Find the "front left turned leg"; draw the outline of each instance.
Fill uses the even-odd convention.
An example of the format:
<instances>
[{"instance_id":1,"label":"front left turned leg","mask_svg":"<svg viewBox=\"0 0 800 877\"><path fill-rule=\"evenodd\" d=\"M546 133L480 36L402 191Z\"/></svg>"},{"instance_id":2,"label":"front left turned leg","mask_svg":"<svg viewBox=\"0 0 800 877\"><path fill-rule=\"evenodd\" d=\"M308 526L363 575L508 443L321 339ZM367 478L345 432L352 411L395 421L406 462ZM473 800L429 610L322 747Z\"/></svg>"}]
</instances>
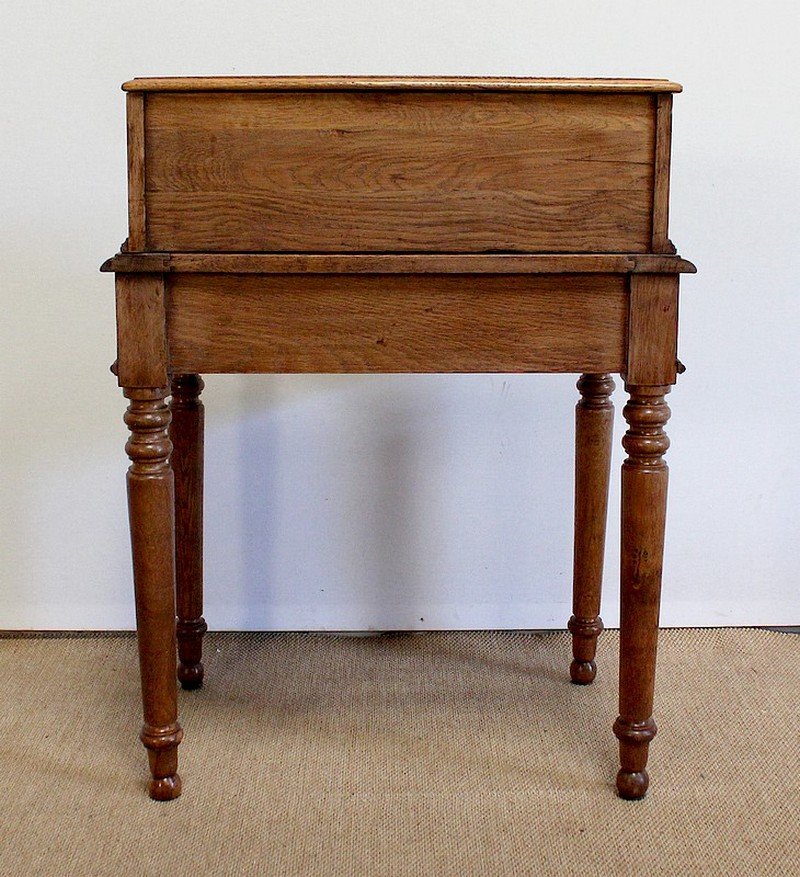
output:
<instances>
[{"instance_id":1,"label":"front left turned leg","mask_svg":"<svg viewBox=\"0 0 800 877\"><path fill-rule=\"evenodd\" d=\"M165 402L166 388L125 388L124 393L130 402L124 419L131 432L126 448L131 464L127 476L128 497L144 722L140 737L148 752L151 774L148 790L154 800L169 800L180 796L181 781L177 771L177 748L183 735L177 716L174 551L173 505L173 478L169 463L171 445L167 430L171 414Z\"/></svg>"},{"instance_id":2,"label":"front left turned leg","mask_svg":"<svg viewBox=\"0 0 800 877\"><path fill-rule=\"evenodd\" d=\"M175 482L176 575L177 607L178 677L184 689L197 689L203 684L202 641L208 626L203 617L203 472L204 412L200 397L204 384L198 374L175 375L172 380L170 407L172 418L169 430L173 448L170 460Z\"/></svg>"},{"instance_id":3,"label":"front left turned leg","mask_svg":"<svg viewBox=\"0 0 800 877\"><path fill-rule=\"evenodd\" d=\"M621 569L619 713L613 730L619 740L621 767L617 777L618 794L625 799L643 798L650 782L646 768L649 745L656 733L656 725L652 717L668 480L668 468L663 456L670 444L663 428L671 414L664 397L669 392L670 386L627 386L631 398L623 410L629 426L622 443L628 455L622 467Z\"/></svg>"}]
</instances>

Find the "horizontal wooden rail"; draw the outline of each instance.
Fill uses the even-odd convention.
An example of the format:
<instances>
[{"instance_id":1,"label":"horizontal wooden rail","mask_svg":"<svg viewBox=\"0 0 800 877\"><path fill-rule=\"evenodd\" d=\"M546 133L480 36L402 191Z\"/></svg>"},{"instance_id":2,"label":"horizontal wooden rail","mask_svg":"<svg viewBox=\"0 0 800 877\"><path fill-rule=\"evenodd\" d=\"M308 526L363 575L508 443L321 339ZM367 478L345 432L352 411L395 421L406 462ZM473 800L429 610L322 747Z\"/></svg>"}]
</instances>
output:
<instances>
[{"instance_id":1,"label":"horizontal wooden rail","mask_svg":"<svg viewBox=\"0 0 800 877\"><path fill-rule=\"evenodd\" d=\"M519 255L515 254L499 255L378 254L352 255L276 254L121 253L104 262L100 270L104 272L129 273L161 273L174 272L197 273L326 274L538 274L594 273L696 273L695 265L679 256L641 254Z\"/></svg>"},{"instance_id":2,"label":"horizontal wooden rail","mask_svg":"<svg viewBox=\"0 0 800 877\"><path fill-rule=\"evenodd\" d=\"M172 373L328 373L619 372L625 368L626 331L629 307L626 276L618 274L540 275L369 274L305 275L209 274L184 272L166 276L166 320Z\"/></svg>"}]
</instances>

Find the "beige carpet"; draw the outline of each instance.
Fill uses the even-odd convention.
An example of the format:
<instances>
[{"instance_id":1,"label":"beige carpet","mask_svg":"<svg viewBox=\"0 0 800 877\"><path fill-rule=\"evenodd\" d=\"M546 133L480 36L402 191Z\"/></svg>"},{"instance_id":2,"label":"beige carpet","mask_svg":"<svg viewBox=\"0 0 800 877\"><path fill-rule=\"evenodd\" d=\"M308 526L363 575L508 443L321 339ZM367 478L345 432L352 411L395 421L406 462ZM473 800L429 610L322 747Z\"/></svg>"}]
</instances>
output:
<instances>
[{"instance_id":1,"label":"beige carpet","mask_svg":"<svg viewBox=\"0 0 800 877\"><path fill-rule=\"evenodd\" d=\"M651 749L651 791L644 802L628 803L615 798L616 744L610 729L616 710L617 635L608 631L601 640L600 671L595 686L580 689L566 682L568 640L565 634L458 633L354 639L307 635L218 634L207 637L207 686L179 697L186 736L180 750L184 795L175 803L154 803L145 797L145 755L136 737L140 722L135 642L129 637L0 639L0 875L299 875L443 875L781 875L800 874L800 747L800 636L753 630L668 631L662 634L656 716L661 730Z\"/></svg>"}]
</instances>

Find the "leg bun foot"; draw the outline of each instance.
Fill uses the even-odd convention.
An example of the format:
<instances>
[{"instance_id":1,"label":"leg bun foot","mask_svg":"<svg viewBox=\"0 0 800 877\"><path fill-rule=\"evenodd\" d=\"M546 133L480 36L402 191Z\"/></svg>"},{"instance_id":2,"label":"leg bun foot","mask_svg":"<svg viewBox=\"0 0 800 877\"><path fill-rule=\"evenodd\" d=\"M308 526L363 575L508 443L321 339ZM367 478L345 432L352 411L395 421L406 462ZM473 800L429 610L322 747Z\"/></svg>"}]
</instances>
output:
<instances>
[{"instance_id":1,"label":"leg bun foot","mask_svg":"<svg viewBox=\"0 0 800 877\"><path fill-rule=\"evenodd\" d=\"M184 690L193 690L202 687L204 676L204 667L203 663L185 664L181 662L178 666L177 674L181 685Z\"/></svg>"},{"instance_id":2,"label":"leg bun foot","mask_svg":"<svg viewBox=\"0 0 800 877\"><path fill-rule=\"evenodd\" d=\"M149 795L153 800L162 801L172 800L180 796L182 789L181 777L177 774L171 776L160 778L151 778L148 785L148 791Z\"/></svg>"},{"instance_id":3,"label":"leg bun foot","mask_svg":"<svg viewBox=\"0 0 800 877\"><path fill-rule=\"evenodd\" d=\"M592 683L595 679L597 668L594 660L586 661L581 661L576 659L571 662L570 669L570 677L573 684L582 685L587 685Z\"/></svg>"},{"instance_id":4,"label":"leg bun foot","mask_svg":"<svg viewBox=\"0 0 800 877\"><path fill-rule=\"evenodd\" d=\"M618 773L616 783L619 796L623 799L628 800L638 800L643 798L647 791L649 783L649 776L646 770L631 772L620 770Z\"/></svg>"},{"instance_id":5,"label":"leg bun foot","mask_svg":"<svg viewBox=\"0 0 800 877\"><path fill-rule=\"evenodd\" d=\"M595 659L596 647L598 637L603 630L603 621L597 614L586 618L573 615L568 622L568 629L572 635L572 649L573 659L570 666L570 675L572 683L580 685L588 685L594 681L597 670Z\"/></svg>"}]
</instances>

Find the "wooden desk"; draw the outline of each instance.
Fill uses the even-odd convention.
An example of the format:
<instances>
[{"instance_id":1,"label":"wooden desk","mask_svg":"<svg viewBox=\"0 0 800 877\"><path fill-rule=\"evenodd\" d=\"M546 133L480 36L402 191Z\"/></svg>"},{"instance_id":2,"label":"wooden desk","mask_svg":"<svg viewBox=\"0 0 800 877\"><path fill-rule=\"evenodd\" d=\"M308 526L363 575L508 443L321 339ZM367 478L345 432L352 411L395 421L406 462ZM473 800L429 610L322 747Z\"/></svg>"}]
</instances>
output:
<instances>
[{"instance_id":1,"label":"wooden desk","mask_svg":"<svg viewBox=\"0 0 800 877\"><path fill-rule=\"evenodd\" d=\"M665 80L257 78L137 79L127 84L129 235L122 252L102 266L116 275L118 358L114 369L128 401L128 490L144 714L141 736L151 763L150 796L163 801L180 795L177 756L176 614L179 679L185 689L201 686L203 441L202 373L377 372L579 372L577 402L572 682L587 685L595 673L612 428L611 373L622 374L629 396L622 479L620 715L613 727L620 744L619 794L638 799L647 792L647 749L656 732L652 708L667 486L666 394L675 381L679 273L695 269L676 255L667 233L672 94L681 88Z\"/></svg>"}]
</instances>

